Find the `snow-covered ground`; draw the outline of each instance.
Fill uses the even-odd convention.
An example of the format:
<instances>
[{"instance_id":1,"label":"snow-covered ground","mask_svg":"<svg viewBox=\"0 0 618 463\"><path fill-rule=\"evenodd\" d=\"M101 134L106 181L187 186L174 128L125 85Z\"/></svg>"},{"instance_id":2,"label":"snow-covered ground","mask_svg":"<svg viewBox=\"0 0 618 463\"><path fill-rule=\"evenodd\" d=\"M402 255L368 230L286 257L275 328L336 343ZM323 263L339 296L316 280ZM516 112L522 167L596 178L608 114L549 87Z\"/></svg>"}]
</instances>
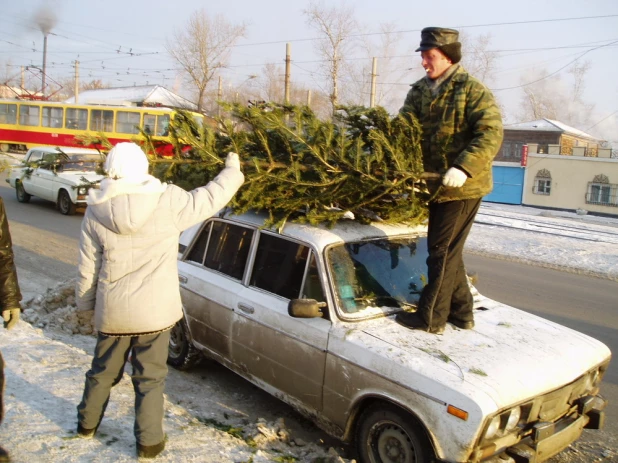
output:
<instances>
[{"instance_id":1,"label":"snow-covered ground","mask_svg":"<svg viewBox=\"0 0 618 463\"><path fill-rule=\"evenodd\" d=\"M86 440L75 437L76 406L81 397L84 374L88 369L94 342L93 336L72 333L86 324L78 319L72 307L71 282L58 282L59 286L50 291L42 286L37 299L24 303L29 308L23 316L33 324L21 321L15 329L0 334L0 349L6 361L5 421L0 427L0 444L10 451L14 462L58 462L75 463L136 461L133 431L133 391L128 375L113 390L107 413L94 439ZM203 382L199 376L171 370L166 389L167 400L165 426L168 437L167 447L157 460L163 462L331 462L346 461L337 450L321 440L307 441L301 432L288 428L284 418L261 419L245 412L258 408L263 392L249 388L244 392L230 390L220 382ZM483 204L467 244L467 251L600 276L618 281L618 219L551 211L515 206ZM605 450L610 458L618 458L614 450Z\"/></svg>"}]
</instances>

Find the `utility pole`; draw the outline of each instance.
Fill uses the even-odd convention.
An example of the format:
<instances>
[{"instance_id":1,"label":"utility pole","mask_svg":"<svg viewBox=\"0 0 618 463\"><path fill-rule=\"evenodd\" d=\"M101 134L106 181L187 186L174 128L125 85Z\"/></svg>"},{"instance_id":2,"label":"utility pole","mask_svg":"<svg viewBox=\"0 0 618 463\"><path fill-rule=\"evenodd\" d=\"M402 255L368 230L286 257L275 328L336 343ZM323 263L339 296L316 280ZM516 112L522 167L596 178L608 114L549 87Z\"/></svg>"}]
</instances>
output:
<instances>
[{"instance_id":1,"label":"utility pole","mask_svg":"<svg viewBox=\"0 0 618 463\"><path fill-rule=\"evenodd\" d=\"M47 33L44 33L44 42L43 53L42 74L42 86L41 93L44 99L45 95L46 79L46 72L47 50L47 43L48 37Z\"/></svg>"},{"instance_id":2,"label":"utility pole","mask_svg":"<svg viewBox=\"0 0 618 463\"><path fill-rule=\"evenodd\" d=\"M287 42L286 47L286 60L285 73L285 88L284 103L289 105L290 101L290 78L291 70L290 72L291 62L291 44Z\"/></svg>"},{"instance_id":3,"label":"utility pole","mask_svg":"<svg viewBox=\"0 0 618 463\"><path fill-rule=\"evenodd\" d=\"M307 106L310 107L311 107L311 90L308 90L307 93Z\"/></svg>"},{"instance_id":4,"label":"utility pole","mask_svg":"<svg viewBox=\"0 0 618 463\"><path fill-rule=\"evenodd\" d=\"M75 60L75 82L74 86L75 104L78 104L79 90L79 61Z\"/></svg>"},{"instance_id":5,"label":"utility pole","mask_svg":"<svg viewBox=\"0 0 618 463\"><path fill-rule=\"evenodd\" d=\"M376 107L375 106L375 98L376 88L377 66L377 59L375 56L372 61L371 85L370 102L370 108Z\"/></svg>"}]
</instances>

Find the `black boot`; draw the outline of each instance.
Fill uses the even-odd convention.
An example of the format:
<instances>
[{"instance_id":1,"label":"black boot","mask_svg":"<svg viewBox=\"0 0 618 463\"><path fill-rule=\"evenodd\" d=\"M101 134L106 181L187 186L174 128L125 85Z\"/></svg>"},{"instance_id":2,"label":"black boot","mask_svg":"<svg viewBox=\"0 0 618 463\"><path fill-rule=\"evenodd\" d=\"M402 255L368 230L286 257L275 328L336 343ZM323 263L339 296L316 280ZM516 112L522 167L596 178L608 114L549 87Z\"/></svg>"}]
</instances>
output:
<instances>
[{"instance_id":1,"label":"black boot","mask_svg":"<svg viewBox=\"0 0 618 463\"><path fill-rule=\"evenodd\" d=\"M445 329L445 325L440 326L436 327L429 327L423 318L416 312L401 312L396 315L395 320L399 323L408 328L417 330L421 330L426 331L430 333L439 335L444 333Z\"/></svg>"},{"instance_id":2,"label":"black boot","mask_svg":"<svg viewBox=\"0 0 618 463\"><path fill-rule=\"evenodd\" d=\"M90 429L85 428L80 424L78 422L77 432L78 436L84 438L93 438L97 430L98 426L94 428Z\"/></svg>"},{"instance_id":3,"label":"black boot","mask_svg":"<svg viewBox=\"0 0 618 463\"><path fill-rule=\"evenodd\" d=\"M447 321L457 327L464 330L473 329L475 325L474 321L472 320L466 321L454 318L454 317L449 316Z\"/></svg>"},{"instance_id":4,"label":"black boot","mask_svg":"<svg viewBox=\"0 0 618 463\"><path fill-rule=\"evenodd\" d=\"M10 462L10 458L8 453L4 448L0 447L0 462L4 463L6 462Z\"/></svg>"},{"instance_id":5,"label":"black boot","mask_svg":"<svg viewBox=\"0 0 618 463\"><path fill-rule=\"evenodd\" d=\"M165 446L165 439L159 443L154 445L147 446L137 443L137 454L139 458L154 458L160 454L164 450Z\"/></svg>"}]
</instances>

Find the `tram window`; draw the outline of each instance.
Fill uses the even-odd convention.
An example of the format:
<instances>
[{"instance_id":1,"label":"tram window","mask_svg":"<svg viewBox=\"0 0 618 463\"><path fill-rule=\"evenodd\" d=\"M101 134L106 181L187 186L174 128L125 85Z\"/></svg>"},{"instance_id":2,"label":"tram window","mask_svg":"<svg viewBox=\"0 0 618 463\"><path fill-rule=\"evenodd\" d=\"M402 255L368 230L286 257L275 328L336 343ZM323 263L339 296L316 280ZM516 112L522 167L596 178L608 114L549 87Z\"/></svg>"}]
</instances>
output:
<instances>
[{"instance_id":1,"label":"tram window","mask_svg":"<svg viewBox=\"0 0 618 463\"><path fill-rule=\"evenodd\" d=\"M144 130L147 134L152 135L154 131L154 129L156 125L156 116L154 115L148 114L144 114L144 122L143 126Z\"/></svg>"},{"instance_id":2,"label":"tram window","mask_svg":"<svg viewBox=\"0 0 618 463\"><path fill-rule=\"evenodd\" d=\"M63 108L51 107L44 106L42 109L42 127L61 128L63 125Z\"/></svg>"},{"instance_id":3,"label":"tram window","mask_svg":"<svg viewBox=\"0 0 618 463\"><path fill-rule=\"evenodd\" d=\"M15 124L17 121L17 104L0 104L0 123L5 124Z\"/></svg>"},{"instance_id":4,"label":"tram window","mask_svg":"<svg viewBox=\"0 0 618 463\"><path fill-rule=\"evenodd\" d=\"M157 120L156 135L161 136L168 136L169 134L169 128L168 130L170 120L170 116L168 115L161 115L157 117Z\"/></svg>"},{"instance_id":5,"label":"tram window","mask_svg":"<svg viewBox=\"0 0 618 463\"><path fill-rule=\"evenodd\" d=\"M39 126L40 106L23 105L23 103L20 107L19 118L19 124L26 126Z\"/></svg>"},{"instance_id":6,"label":"tram window","mask_svg":"<svg viewBox=\"0 0 618 463\"><path fill-rule=\"evenodd\" d=\"M67 108L66 115L65 128L70 129L83 130L87 130L87 117L88 111L85 109Z\"/></svg>"},{"instance_id":7,"label":"tram window","mask_svg":"<svg viewBox=\"0 0 618 463\"><path fill-rule=\"evenodd\" d=\"M103 132L113 132L113 123L114 115L112 110L91 110L90 119L90 130L94 131Z\"/></svg>"},{"instance_id":8,"label":"tram window","mask_svg":"<svg viewBox=\"0 0 618 463\"><path fill-rule=\"evenodd\" d=\"M118 111L116 118L116 132L120 133L133 134L138 134L139 132L138 127L140 123L140 113L134 112L122 111Z\"/></svg>"}]
</instances>

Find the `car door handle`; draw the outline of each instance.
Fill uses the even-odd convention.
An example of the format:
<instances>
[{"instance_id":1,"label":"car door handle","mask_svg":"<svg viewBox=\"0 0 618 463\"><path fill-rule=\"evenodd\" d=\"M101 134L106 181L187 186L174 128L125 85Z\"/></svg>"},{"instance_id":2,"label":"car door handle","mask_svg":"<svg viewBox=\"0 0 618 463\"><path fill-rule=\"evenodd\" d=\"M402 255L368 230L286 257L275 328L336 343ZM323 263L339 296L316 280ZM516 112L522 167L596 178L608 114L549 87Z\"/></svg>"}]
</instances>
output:
<instances>
[{"instance_id":1,"label":"car door handle","mask_svg":"<svg viewBox=\"0 0 618 463\"><path fill-rule=\"evenodd\" d=\"M253 314L255 310L252 306L250 306L240 303L238 303L238 308L242 311L249 314Z\"/></svg>"},{"instance_id":2,"label":"car door handle","mask_svg":"<svg viewBox=\"0 0 618 463\"><path fill-rule=\"evenodd\" d=\"M187 277L183 275L179 275L178 278L181 283L186 283L188 282L188 278Z\"/></svg>"}]
</instances>

